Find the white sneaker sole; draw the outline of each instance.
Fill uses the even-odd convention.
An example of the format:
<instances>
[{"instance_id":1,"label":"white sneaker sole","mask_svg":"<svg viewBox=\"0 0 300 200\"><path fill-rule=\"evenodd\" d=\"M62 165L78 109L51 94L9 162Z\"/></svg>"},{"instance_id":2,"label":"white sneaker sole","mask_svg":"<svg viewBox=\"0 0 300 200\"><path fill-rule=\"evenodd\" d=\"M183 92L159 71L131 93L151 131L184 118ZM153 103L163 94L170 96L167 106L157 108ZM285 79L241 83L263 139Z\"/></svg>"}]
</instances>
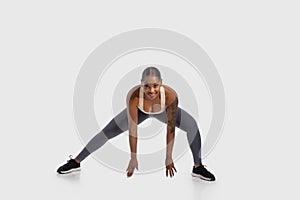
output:
<instances>
[{"instance_id":1,"label":"white sneaker sole","mask_svg":"<svg viewBox=\"0 0 300 200\"><path fill-rule=\"evenodd\" d=\"M195 173L191 173L192 176L195 177L200 178L200 179L208 181L213 181L209 178L207 178Z\"/></svg>"},{"instance_id":2,"label":"white sneaker sole","mask_svg":"<svg viewBox=\"0 0 300 200\"><path fill-rule=\"evenodd\" d=\"M68 174L74 172L81 171L81 168L73 168L75 169L71 169L67 171L61 171L60 174Z\"/></svg>"}]
</instances>

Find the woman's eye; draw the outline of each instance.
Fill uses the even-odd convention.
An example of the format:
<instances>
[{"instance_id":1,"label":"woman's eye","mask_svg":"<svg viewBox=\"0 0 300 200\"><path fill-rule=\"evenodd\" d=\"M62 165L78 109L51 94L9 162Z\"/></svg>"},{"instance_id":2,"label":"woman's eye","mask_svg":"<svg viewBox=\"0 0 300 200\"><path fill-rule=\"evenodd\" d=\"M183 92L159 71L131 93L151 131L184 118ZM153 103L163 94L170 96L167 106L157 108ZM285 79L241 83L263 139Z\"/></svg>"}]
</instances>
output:
<instances>
[{"instance_id":1,"label":"woman's eye","mask_svg":"<svg viewBox=\"0 0 300 200\"><path fill-rule=\"evenodd\" d=\"M154 84L154 88L157 88L158 86L158 84Z\"/></svg>"},{"instance_id":2,"label":"woman's eye","mask_svg":"<svg viewBox=\"0 0 300 200\"><path fill-rule=\"evenodd\" d=\"M150 86L147 84L145 84L144 87L148 88Z\"/></svg>"}]
</instances>

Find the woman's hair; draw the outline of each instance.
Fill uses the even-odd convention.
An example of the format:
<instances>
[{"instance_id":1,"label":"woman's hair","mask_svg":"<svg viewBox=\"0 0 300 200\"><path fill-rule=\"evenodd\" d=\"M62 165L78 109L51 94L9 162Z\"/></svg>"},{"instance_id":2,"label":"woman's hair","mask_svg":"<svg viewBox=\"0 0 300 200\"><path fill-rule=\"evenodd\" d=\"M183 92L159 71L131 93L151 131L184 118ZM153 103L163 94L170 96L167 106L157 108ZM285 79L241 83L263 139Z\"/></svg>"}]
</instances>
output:
<instances>
[{"instance_id":1,"label":"woman's hair","mask_svg":"<svg viewBox=\"0 0 300 200\"><path fill-rule=\"evenodd\" d=\"M153 67L148 67L143 71L142 76L141 82L142 81L144 81L146 76L155 76L159 78L160 81L161 79L162 81L160 72L157 68Z\"/></svg>"}]
</instances>

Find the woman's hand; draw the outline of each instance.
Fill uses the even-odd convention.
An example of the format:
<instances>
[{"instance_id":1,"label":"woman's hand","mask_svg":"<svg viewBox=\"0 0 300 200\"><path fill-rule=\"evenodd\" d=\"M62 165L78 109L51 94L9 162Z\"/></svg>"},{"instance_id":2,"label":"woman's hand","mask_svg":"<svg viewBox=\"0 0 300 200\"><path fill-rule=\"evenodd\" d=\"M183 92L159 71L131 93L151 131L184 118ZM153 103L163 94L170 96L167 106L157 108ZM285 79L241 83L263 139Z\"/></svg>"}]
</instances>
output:
<instances>
[{"instance_id":1,"label":"woman's hand","mask_svg":"<svg viewBox=\"0 0 300 200\"><path fill-rule=\"evenodd\" d=\"M138 169L138 162L136 158L131 158L130 162L129 163L128 167L126 171L127 171L127 177L131 177L132 176L135 169L139 170Z\"/></svg>"},{"instance_id":2,"label":"woman's hand","mask_svg":"<svg viewBox=\"0 0 300 200\"><path fill-rule=\"evenodd\" d=\"M167 158L165 163L166 165L166 176L168 177L169 174L171 178L174 176L175 172L177 172L176 168L175 167L172 159L171 158Z\"/></svg>"}]
</instances>

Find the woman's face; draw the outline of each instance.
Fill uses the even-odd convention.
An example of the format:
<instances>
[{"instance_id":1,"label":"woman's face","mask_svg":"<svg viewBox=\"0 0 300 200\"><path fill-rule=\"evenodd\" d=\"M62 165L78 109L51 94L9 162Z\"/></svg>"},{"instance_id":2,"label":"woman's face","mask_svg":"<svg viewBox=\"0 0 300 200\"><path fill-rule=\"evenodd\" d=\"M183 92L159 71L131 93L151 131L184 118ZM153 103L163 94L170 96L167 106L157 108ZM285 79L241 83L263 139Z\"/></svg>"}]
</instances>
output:
<instances>
[{"instance_id":1,"label":"woman's face","mask_svg":"<svg viewBox=\"0 0 300 200\"><path fill-rule=\"evenodd\" d=\"M162 83L162 82L158 77L154 76L146 76L143 82L142 81L142 85L144 88L145 97L150 100L156 100L154 99L158 98L160 91L160 87Z\"/></svg>"}]
</instances>

